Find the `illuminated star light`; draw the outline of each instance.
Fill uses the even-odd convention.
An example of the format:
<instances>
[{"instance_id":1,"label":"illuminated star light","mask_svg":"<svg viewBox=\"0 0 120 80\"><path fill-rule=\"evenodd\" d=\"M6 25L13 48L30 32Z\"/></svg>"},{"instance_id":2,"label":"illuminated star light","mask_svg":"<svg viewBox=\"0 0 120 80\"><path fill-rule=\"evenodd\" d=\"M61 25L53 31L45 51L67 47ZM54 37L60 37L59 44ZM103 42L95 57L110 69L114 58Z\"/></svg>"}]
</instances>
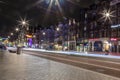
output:
<instances>
[{"instance_id":1,"label":"illuminated star light","mask_svg":"<svg viewBox=\"0 0 120 80\"><path fill-rule=\"evenodd\" d=\"M47 9L46 16L45 14L45 19L44 20L47 18L50 12L55 12L50 9L55 5L56 6L57 6L59 11L62 16L63 16L63 11L61 7L60 2L63 0L50 0L45 3L49 3L49 5Z\"/></svg>"},{"instance_id":2,"label":"illuminated star light","mask_svg":"<svg viewBox=\"0 0 120 80\"><path fill-rule=\"evenodd\" d=\"M105 21L109 20L112 24L112 22L111 18L114 17L116 17L112 14L116 11L111 11L110 9L108 10L103 10L103 12L99 14L102 14L102 17L99 19L104 19L104 21Z\"/></svg>"},{"instance_id":3,"label":"illuminated star light","mask_svg":"<svg viewBox=\"0 0 120 80\"><path fill-rule=\"evenodd\" d=\"M29 20L27 20L25 16L25 18L20 17L20 21L18 21L19 25L22 25L22 28L24 26L28 26L29 24Z\"/></svg>"}]
</instances>

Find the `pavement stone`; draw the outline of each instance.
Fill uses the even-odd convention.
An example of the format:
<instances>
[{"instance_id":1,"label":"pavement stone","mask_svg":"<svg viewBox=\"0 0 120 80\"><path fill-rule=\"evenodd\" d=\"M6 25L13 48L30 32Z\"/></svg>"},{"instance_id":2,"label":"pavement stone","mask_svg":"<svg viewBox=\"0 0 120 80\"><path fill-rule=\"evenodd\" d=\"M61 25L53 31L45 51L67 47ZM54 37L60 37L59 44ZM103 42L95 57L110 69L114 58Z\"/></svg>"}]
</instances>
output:
<instances>
[{"instance_id":1,"label":"pavement stone","mask_svg":"<svg viewBox=\"0 0 120 80\"><path fill-rule=\"evenodd\" d=\"M69 65L62 63L61 63L46 59L35 56L24 54L19 55L6 52L5 53L1 52L0 53L0 80L120 80L119 78L117 78L110 76L99 73L84 69Z\"/></svg>"}]
</instances>

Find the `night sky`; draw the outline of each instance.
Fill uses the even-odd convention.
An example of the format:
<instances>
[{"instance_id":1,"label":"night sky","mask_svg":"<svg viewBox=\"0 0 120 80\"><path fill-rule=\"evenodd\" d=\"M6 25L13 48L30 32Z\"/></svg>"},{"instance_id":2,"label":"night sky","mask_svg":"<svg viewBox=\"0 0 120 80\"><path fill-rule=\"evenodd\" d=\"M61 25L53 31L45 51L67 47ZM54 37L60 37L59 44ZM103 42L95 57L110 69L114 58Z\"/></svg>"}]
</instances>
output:
<instances>
[{"instance_id":1,"label":"night sky","mask_svg":"<svg viewBox=\"0 0 120 80\"><path fill-rule=\"evenodd\" d=\"M34 25L36 25L47 26L55 24L59 21L65 17L69 18L69 17L73 18L79 16L79 9L81 8L85 8L94 3L95 2L97 2L97 0L59 0L60 2L61 7L62 9L62 13L60 13L60 11L56 5L55 7L55 4L52 5L51 10L49 10L47 15L46 15L49 4L49 0L0 0L0 36L4 36L4 37L9 35L11 31L13 31L16 25L18 25L18 21L19 21L21 16L22 18L26 17L27 21L28 19L31 26Z\"/></svg>"}]
</instances>

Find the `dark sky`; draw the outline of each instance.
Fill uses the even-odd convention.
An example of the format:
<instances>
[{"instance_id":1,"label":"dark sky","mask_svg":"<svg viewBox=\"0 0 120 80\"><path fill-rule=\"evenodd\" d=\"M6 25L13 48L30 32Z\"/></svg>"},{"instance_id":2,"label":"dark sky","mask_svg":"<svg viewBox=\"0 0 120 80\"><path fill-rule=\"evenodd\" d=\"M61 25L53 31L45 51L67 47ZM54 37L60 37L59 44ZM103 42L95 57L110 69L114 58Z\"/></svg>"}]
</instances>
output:
<instances>
[{"instance_id":1,"label":"dark sky","mask_svg":"<svg viewBox=\"0 0 120 80\"><path fill-rule=\"evenodd\" d=\"M76 17L79 13L79 8L87 7L92 4L96 1L98 0L58 0L61 1L60 3L62 10L62 14L60 14L60 10L53 4L52 8L51 9L48 13L49 15L46 16L47 11L49 4L47 4L47 1L49 0L0 0L0 36L6 36L11 33L10 32L14 30L15 26L18 24L18 20L20 20L20 17L24 18L25 16L27 20L30 20L30 25L34 25L38 24L43 26L47 25L51 25L55 23L61 19L63 18L61 17L74 17L74 14ZM42 1L44 2L41 2Z\"/></svg>"}]
</instances>

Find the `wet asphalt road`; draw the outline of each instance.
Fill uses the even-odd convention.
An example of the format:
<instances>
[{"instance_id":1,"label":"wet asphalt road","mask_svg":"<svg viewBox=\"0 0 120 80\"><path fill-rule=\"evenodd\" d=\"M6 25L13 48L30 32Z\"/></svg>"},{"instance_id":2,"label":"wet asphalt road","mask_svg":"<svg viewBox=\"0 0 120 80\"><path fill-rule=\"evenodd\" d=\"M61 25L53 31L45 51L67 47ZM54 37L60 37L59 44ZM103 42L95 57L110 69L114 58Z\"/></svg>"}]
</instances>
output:
<instances>
[{"instance_id":1,"label":"wet asphalt road","mask_svg":"<svg viewBox=\"0 0 120 80\"><path fill-rule=\"evenodd\" d=\"M10 53L6 51L4 52L0 52L0 80L120 80L120 78L118 77L113 76L104 74L90 70L76 66L67 64L52 60L43 58L44 57L30 55L29 56L30 52L25 52L22 54L18 55L14 53ZM103 70L98 68L98 71L105 71ZM32 51L31 53L33 53ZM25 53L27 54L24 54Z\"/></svg>"}]
</instances>

